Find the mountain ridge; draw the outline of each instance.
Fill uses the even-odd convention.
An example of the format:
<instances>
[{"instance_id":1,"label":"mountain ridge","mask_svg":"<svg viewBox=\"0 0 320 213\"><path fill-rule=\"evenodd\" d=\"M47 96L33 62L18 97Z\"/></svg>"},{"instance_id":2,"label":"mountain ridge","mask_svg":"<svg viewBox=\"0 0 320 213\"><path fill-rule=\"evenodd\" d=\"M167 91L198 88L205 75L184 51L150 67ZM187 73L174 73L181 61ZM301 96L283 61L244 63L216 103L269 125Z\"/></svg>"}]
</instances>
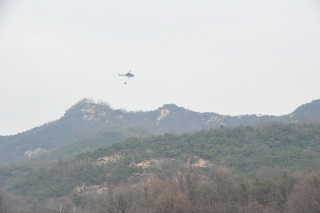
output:
<instances>
[{"instance_id":1,"label":"mountain ridge","mask_svg":"<svg viewBox=\"0 0 320 213\"><path fill-rule=\"evenodd\" d=\"M202 129L209 129L224 126L253 125L258 122L281 122L288 123L295 122L315 121L320 120L320 99L304 104L300 106L290 114L280 116L262 115L241 115L237 116L223 115L212 112L197 112L172 104L166 104L156 110L148 111L129 111L116 109L112 109L107 103L103 102L96 103L91 99L83 99L72 106L67 110L61 118L32 129L25 132L10 136L0 136L0 162L5 163L29 158L26 153L31 153L40 148L44 152L48 152L74 143L99 133L116 131L121 135L117 138L121 140L138 135L133 131L127 129L133 127L140 131L139 136L145 136L155 134L193 132ZM111 144L107 140L104 145ZM111 143L117 142L116 140Z\"/></svg>"}]
</instances>

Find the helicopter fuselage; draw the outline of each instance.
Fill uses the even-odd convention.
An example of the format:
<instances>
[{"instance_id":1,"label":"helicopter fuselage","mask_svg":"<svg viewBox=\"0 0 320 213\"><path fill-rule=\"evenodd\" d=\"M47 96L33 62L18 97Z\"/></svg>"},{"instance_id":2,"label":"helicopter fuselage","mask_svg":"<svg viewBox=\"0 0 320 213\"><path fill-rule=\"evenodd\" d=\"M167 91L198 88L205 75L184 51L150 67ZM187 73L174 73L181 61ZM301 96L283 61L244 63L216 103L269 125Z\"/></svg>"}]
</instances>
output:
<instances>
[{"instance_id":1,"label":"helicopter fuselage","mask_svg":"<svg viewBox=\"0 0 320 213\"><path fill-rule=\"evenodd\" d=\"M129 72L130 73L123 74L119 74L119 76L133 77L135 76Z\"/></svg>"}]
</instances>

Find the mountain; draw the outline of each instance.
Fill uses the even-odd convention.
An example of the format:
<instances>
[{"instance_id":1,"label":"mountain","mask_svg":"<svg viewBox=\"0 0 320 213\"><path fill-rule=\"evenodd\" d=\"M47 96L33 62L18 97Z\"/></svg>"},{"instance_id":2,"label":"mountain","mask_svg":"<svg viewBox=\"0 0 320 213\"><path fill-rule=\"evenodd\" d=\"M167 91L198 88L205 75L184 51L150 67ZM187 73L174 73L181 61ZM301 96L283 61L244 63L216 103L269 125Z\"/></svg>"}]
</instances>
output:
<instances>
[{"instance_id":1,"label":"mountain","mask_svg":"<svg viewBox=\"0 0 320 213\"><path fill-rule=\"evenodd\" d=\"M319 121L320 119L320 98L319 100L315 100L310 103L304 104L296 109L296 110L287 116L286 115L286 120L290 122L309 121Z\"/></svg>"},{"instance_id":2,"label":"mountain","mask_svg":"<svg viewBox=\"0 0 320 213\"><path fill-rule=\"evenodd\" d=\"M60 119L12 136L0 136L0 163L12 162L45 153L52 158L55 156L64 157L72 153L79 153L86 150L92 150L101 147L105 147L111 144L133 136L143 136L167 133L173 133L194 132L201 129L209 129L224 126L253 125L258 122L272 122L276 121L286 123L295 122L313 121L320 120L320 100L316 100L298 107L295 111L287 115L280 116L258 115L243 115L235 116L223 115L208 112L204 113L195 112L172 104L167 104L153 111L129 111L113 109L107 104L102 102L98 103L88 99L83 99L68 109ZM55 150L54 154L48 153Z\"/></svg>"},{"instance_id":3,"label":"mountain","mask_svg":"<svg viewBox=\"0 0 320 213\"><path fill-rule=\"evenodd\" d=\"M42 163L28 161L21 163L14 163L0 167L0 186L4 186L15 195L36 197L40 200L46 198L59 197L67 195L74 195L78 185L84 192L91 189L96 192L102 188L127 181L133 185L154 176L163 177L173 174L181 168L198 168L208 171L215 167L222 167L230 169L240 176L254 177L266 169L287 169L291 171L300 171L308 169L315 170L320 170L320 123L293 123L289 124L277 123L268 123L254 127L241 125L237 127L221 127L214 129L176 135L167 133L163 135L140 138L131 138L114 144L105 148L100 148L94 151L83 152L74 157L56 162L46 162ZM85 190L82 186L86 186Z\"/></svg>"}]
</instances>

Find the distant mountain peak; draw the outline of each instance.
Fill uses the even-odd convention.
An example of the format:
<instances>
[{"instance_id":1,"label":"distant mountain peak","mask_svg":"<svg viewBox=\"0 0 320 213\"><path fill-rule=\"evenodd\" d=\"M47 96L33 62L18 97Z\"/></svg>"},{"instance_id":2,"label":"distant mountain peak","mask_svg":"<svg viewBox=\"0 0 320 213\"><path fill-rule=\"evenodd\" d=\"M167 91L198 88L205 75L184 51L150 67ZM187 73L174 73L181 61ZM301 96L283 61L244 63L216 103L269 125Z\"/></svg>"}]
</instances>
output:
<instances>
[{"instance_id":1,"label":"distant mountain peak","mask_svg":"<svg viewBox=\"0 0 320 213\"><path fill-rule=\"evenodd\" d=\"M24 159L28 156L33 156L43 150L50 151L76 142L92 136L101 137L106 133L114 135L104 142L115 141L133 136L154 134L173 133L191 132L197 130L204 129L217 128L222 126L253 125L258 122L278 122L289 123L304 122L320 120L320 100L315 100L309 103L302 105L290 114L279 116L263 116L255 115L225 116L211 112L201 113L189 110L174 104L166 104L155 110L144 112L140 111L134 112L130 112L120 109L112 109L108 103L101 101L96 102L91 99L86 98L77 102L67 110L62 118L55 121L13 136L5 137L0 137L0 162L7 162ZM85 149L92 148L96 143L89 142ZM77 152L72 149L71 152ZM109 133L116 131L116 133Z\"/></svg>"},{"instance_id":2,"label":"distant mountain peak","mask_svg":"<svg viewBox=\"0 0 320 213\"><path fill-rule=\"evenodd\" d=\"M161 107L160 108L172 109L179 108L181 107L176 106L178 105L172 104L165 104Z\"/></svg>"},{"instance_id":3,"label":"distant mountain peak","mask_svg":"<svg viewBox=\"0 0 320 213\"><path fill-rule=\"evenodd\" d=\"M85 115L89 116L89 113L92 116L97 115L99 116L104 115L107 113L105 112L112 110L110 106L107 102L99 101L96 102L92 99L85 98L77 102L72 106L65 112L65 116L69 114L72 114L81 113Z\"/></svg>"},{"instance_id":4,"label":"distant mountain peak","mask_svg":"<svg viewBox=\"0 0 320 213\"><path fill-rule=\"evenodd\" d=\"M299 107L295 110L294 111L293 113L301 112L307 110L320 110L320 99L316 99L318 100L314 100L309 103L304 104Z\"/></svg>"},{"instance_id":5,"label":"distant mountain peak","mask_svg":"<svg viewBox=\"0 0 320 213\"><path fill-rule=\"evenodd\" d=\"M182 107L180 107L174 104L164 104L163 106L159 108L159 110L166 109L170 110L171 112L178 111L187 111L187 109Z\"/></svg>"},{"instance_id":6,"label":"distant mountain peak","mask_svg":"<svg viewBox=\"0 0 320 213\"><path fill-rule=\"evenodd\" d=\"M309 121L320 120L320 99L316 99L318 100L313 100L312 102L304 104L299 107L290 114L289 115L291 122L298 122L301 120L305 121Z\"/></svg>"}]
</instances>

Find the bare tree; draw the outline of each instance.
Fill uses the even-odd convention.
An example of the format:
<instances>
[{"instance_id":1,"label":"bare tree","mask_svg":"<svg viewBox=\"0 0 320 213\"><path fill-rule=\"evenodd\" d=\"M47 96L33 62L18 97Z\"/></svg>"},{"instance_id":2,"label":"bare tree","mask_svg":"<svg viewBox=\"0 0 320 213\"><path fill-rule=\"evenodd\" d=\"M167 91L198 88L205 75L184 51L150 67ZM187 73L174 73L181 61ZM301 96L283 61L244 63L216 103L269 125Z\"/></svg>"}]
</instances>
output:
<instances>
[{"instance_id":1,"label":"bare tree","mask_svg":"<svg viewBox=\"0 0 320 213\"><path fill-rule=\"evenodd\" d=\"M180 193L176 185L173 181L172 181L167 180L165 188L162 192L157 198L155 205L155 212L160 213L187 213L191 212L191 205L188 199L185 194Z\"/></svg>"},{"instance_id":2,"label":"bare tree","mask_svg":"<svg viewBox=\"0 0 320 213\"><path fill-rule=\"evenodd\" d=\"M198 205L197 206L200 196L201 198L201 190L200 192L201 180L200 175L196 171L191 168L187 168L189 169L182 169L177 172L175 176L176 181L180 192L184 194L190 202L191 204L191 211L194 212L199 212Z\"/></svg>"},{"instance_id":3,"label":"bare tree","mask_svg":"<svg viewBox=\"0 0 320 213\"><path fill-rule=\"evenodd\" d=\"M0 187L0 207L1 209L6 207L5 204L5 196L4 192Z\"/></svg>"},{"instance_id":4,"label":"bare tree","mask_svg":"<svg viewBox=\"0 0 320 213\"><path fill-rule=\"evenodd\" d=\"M201 207L201 212L208 212L212 213L219 212L235 212L235 207L234 203L236 196L236 186L233 177L232 173L228 170L223 168L218 168L214 173L211 179L203 182L201 189L201 201L200 199Z\"/></svg>"},{"instance_id":5,"label":"bare tree","mask_svg":"<svg viewBox=\"0 0 320 213\"><path fill-rule=\"evenodd\" d=\"M312 172L312 173L308 175L299 183L295 185L294 190L290 199L288 202L288 205L287 212L305 212L316 213L320 212L320 172Z\"/></svg>"}]
</instances>

